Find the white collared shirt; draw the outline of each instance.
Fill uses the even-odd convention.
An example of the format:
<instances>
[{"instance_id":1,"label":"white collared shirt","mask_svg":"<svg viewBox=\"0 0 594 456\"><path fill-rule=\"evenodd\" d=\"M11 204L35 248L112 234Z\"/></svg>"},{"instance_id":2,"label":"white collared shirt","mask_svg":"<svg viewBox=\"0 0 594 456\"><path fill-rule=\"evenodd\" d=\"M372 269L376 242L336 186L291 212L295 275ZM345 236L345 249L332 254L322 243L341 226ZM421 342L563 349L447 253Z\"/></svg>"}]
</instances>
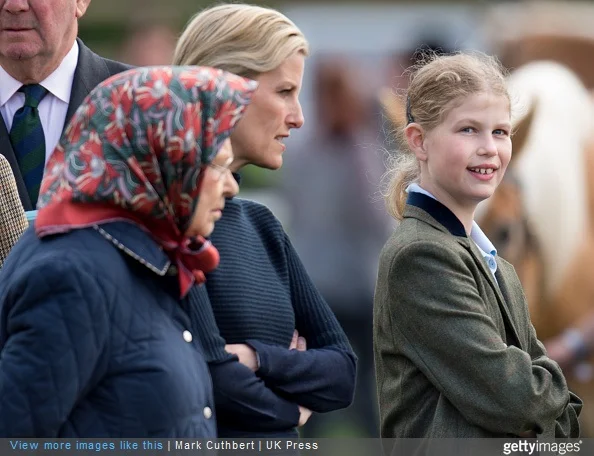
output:
<instances>
[{"instance_id":1,"label":"white collared shirt","mask_svg":"<svg viewBox=\"0 0 594 456\"><path fill-rule=\"evenodd\" d=\"M494 278L497 270L496 256L497 252L493 244L482 231L477 223L473 220L472 229L471 227L470 237L474 242L485 260ZM421 193L434 199L437 200L432 194L421 187L416 183L412 183L407 187L406 192L412 192Z\"/></svg>"},{"instance_id":2,"label":"white collared shirt","mask_svg":"<svg viewBox=\"0 0 594 456\"><path fill-rule=\"evenodd\" d=\"M50 92L43 98L38 107L45 138L46 150L46 162L56 146L62 134L66 117L76 68L78 62L79 48L76 40L73 46L56 70L39 83ZM23 84L12 77L0 66L0 112L8 131L10 131L15 113L24 105L25 99L24 94L17 91Z\"/></svg>"}]
</instances>

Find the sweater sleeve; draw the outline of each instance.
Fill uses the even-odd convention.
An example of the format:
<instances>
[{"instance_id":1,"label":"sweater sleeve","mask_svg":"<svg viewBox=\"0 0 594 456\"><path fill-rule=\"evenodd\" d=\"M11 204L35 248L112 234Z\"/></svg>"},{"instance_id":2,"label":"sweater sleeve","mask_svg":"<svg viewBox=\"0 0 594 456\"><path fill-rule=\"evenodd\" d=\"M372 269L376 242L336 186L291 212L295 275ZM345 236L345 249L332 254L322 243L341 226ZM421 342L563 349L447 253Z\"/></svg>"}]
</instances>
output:
<instances>
[{"instance_id":1,"label":"sweater sleeve","mask_svg":"<svg viewBox=\"0 0 594 456\"><path fill-rule=\"evenodd\" d=\"M72 265L61 262L55 262L50 265L41 265L39 274L17 273L2 282L0 339L0 395L2 402L0 409L0 434L4 437L56 437L61 427L67 420L76 403L92 385L93 381L105 367L103 359L110 331L109 318L104 293L93 278L81 270L74 270Z\"/></svg>"},{"instance_id":2,"label":"sweater sleeve","mask_svg":"<svg viewBox=\"0 0 594 456\"><path fill-rule=\"evenodd\" d=\"M194 332L198 335L209 367L212 379L218 426L243 431L258 431L267 432L284 431L298 426L299 412L297 404L281 397L267 387L263 380L249 369L240 363L238 357L225 351L225 342L218 329L206 288L202 286L194 286L191 290L187 302Z\"/></svg>"},{"instance_id":3,"label":"sweater sleeve","mask_svg":"<svg viewBox=\"0 0 594 456\"><path fill-rule=\"evenodd\" d=\"M260 361L260 367L257 373L273 388L297 403L317 412L327 412L349 406L353 399L356 373L356 358L345 334L331 310L312 282L286 234L283 232L290 284L290 290L296 321L296 328L301 336L305 337L308 346L306 351L289 350L283 347L269 345L253 340L247 342L257 351Z\"/></svg>"}]
</instances>

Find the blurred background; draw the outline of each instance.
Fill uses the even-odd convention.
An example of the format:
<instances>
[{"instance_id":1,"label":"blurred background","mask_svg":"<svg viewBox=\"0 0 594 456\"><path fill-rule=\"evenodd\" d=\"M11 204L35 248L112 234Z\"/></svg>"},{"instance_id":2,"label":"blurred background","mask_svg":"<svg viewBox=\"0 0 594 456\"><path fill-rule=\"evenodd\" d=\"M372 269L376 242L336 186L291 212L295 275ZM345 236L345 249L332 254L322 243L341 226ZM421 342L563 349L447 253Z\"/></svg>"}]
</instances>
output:
<instances>
[{"instance_id":1,"label":"blurred background","mask_svg":"<svg viewBox=\"0 0 594 456\"><path fill-rule=\"evenodd\" d=\"M301 433L307 437L348 436L372 437L379 435L373 367L372 338L372 302L379 253L395 224L386 214L379 193L386 157L399 152L391 133L403 111L393 95L407 86L406 68L414 63L415 52L421 48L442 52L473 49L498 55L512 73L534 61L551 60L562 63L580 85L581 99L592 105L590 91L594 83L594 7L592 2L498 1L294 1L251 2L280 9L302 29L311 45L311 55L307 62L301 98L306 124L289 139L282 171L272 172L249 167L244 171L240 196L266 203L283 223L310 274L340 320L361 362L355 404L347 410L312 418ZM524 284L539 337L552 338L588 319L594 306L594 281L594 255L578 255L575 244L560 243L565 252L564 269L556 273L554 290L537 284L550 280L549 263L559 259L541 249L566 236L568 226L576 220L573 235L582 249L594 254L590 217L594 193L586 167L594 150L588 149L594 125L592 114L566 103L565 84L553 78L543 84L558 93L561 101L548 100L552 114L547 117L532 116L519 148L526 148L540 137L540 157L525 151L509 171L522 185L508 189L510 197L502 197L481 212L486 231L502 254L514 264ZM80 25L80 36L92 49L104 56L137 65L169 64L177 37L191 16L212 2L200 0L94 0ZM544 210L536 189L528 198L523 192L535 181L521 182L535 163L550 167L541 174L557 205ZM571 385L585 397L594 394L591 363L583 359L565 367ZM559 128L559 115L571 124L585 123L588 132L572 135L583 139L570 150L546 140L546 132L556 132L561 139L570 132ZM577 199L565 191L567 179L583 182L577 190L586 194L591 206L566 203ZM550 232L541 240L538 226L554 226L549 217L560 218L563 211L564 231ZM585 436L594 437L594 419L586 412L582 418ZM546 66L533 77L544 82L548 75ZM566 282L580 270L582 282ZM576 168L562 166L567 155ZM542 95L535 92L524 108ZM540 243L541 251L528 252ZM528 87L543 86L529 80ZM572 288L569 302L565 290Z\"/></svg>"}]
</instances>

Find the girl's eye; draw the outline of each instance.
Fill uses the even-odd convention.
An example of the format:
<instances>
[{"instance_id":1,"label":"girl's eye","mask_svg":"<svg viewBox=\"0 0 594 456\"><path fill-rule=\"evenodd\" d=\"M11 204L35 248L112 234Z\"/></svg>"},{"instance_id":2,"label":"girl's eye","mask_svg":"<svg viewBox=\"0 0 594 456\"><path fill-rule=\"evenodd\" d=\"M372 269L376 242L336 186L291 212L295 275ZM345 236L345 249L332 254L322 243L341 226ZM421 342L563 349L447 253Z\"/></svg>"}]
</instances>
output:
<instances>
[{"instance_id":1,"label":"girl's eye","mask_svg":"<svg viewBox=\"0 0 594 456\"><path fill-rule=\"evenodd\" d=\"M495 129L493 133L500 136L508 136L508 131L503 129Z\"/></svg>"},{"instance_id":2,"label":"girl's eye","mask_svg":"<svg viewBox=\"0 0 594 456\"><path fill-rule=\"evenodd\" d=\"M461 129L461 132L470 133L472 133L476 131L473 127L465 127Z\"/></svg>"}]
</instances>

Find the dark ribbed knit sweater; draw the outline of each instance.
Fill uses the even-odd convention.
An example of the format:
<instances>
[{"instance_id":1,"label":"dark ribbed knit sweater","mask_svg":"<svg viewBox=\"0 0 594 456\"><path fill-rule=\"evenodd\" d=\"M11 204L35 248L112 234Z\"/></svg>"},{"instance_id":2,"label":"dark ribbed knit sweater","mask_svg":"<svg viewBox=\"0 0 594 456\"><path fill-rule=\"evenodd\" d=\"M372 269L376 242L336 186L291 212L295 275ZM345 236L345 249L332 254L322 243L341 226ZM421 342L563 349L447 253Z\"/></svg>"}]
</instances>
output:
<instances>
[{"instance_id":1,"label":"dark ribbed knit sweater","mask_svg":"<svg viewBox=\"0 0 594 456\"><path fill-rule=\"evenodd\" d=\"M194 287L191 294L192 312L212 373L219 436L295 436L299 415L297 403L319 413L346 407L351 403L354 391L356 359L344 333L330 309L312 283L280 223L265 206L248 200L235 198L227 200L222 219L217 224L211 239L220 252L221 260L219 268L207 276L206 286ZM257 351L261 367L256 374L238 362L238 358L225 352L224 343L248 343ZM307 351L288 350L295 329L307 340Z\"/></svg>"}]
</instances>

